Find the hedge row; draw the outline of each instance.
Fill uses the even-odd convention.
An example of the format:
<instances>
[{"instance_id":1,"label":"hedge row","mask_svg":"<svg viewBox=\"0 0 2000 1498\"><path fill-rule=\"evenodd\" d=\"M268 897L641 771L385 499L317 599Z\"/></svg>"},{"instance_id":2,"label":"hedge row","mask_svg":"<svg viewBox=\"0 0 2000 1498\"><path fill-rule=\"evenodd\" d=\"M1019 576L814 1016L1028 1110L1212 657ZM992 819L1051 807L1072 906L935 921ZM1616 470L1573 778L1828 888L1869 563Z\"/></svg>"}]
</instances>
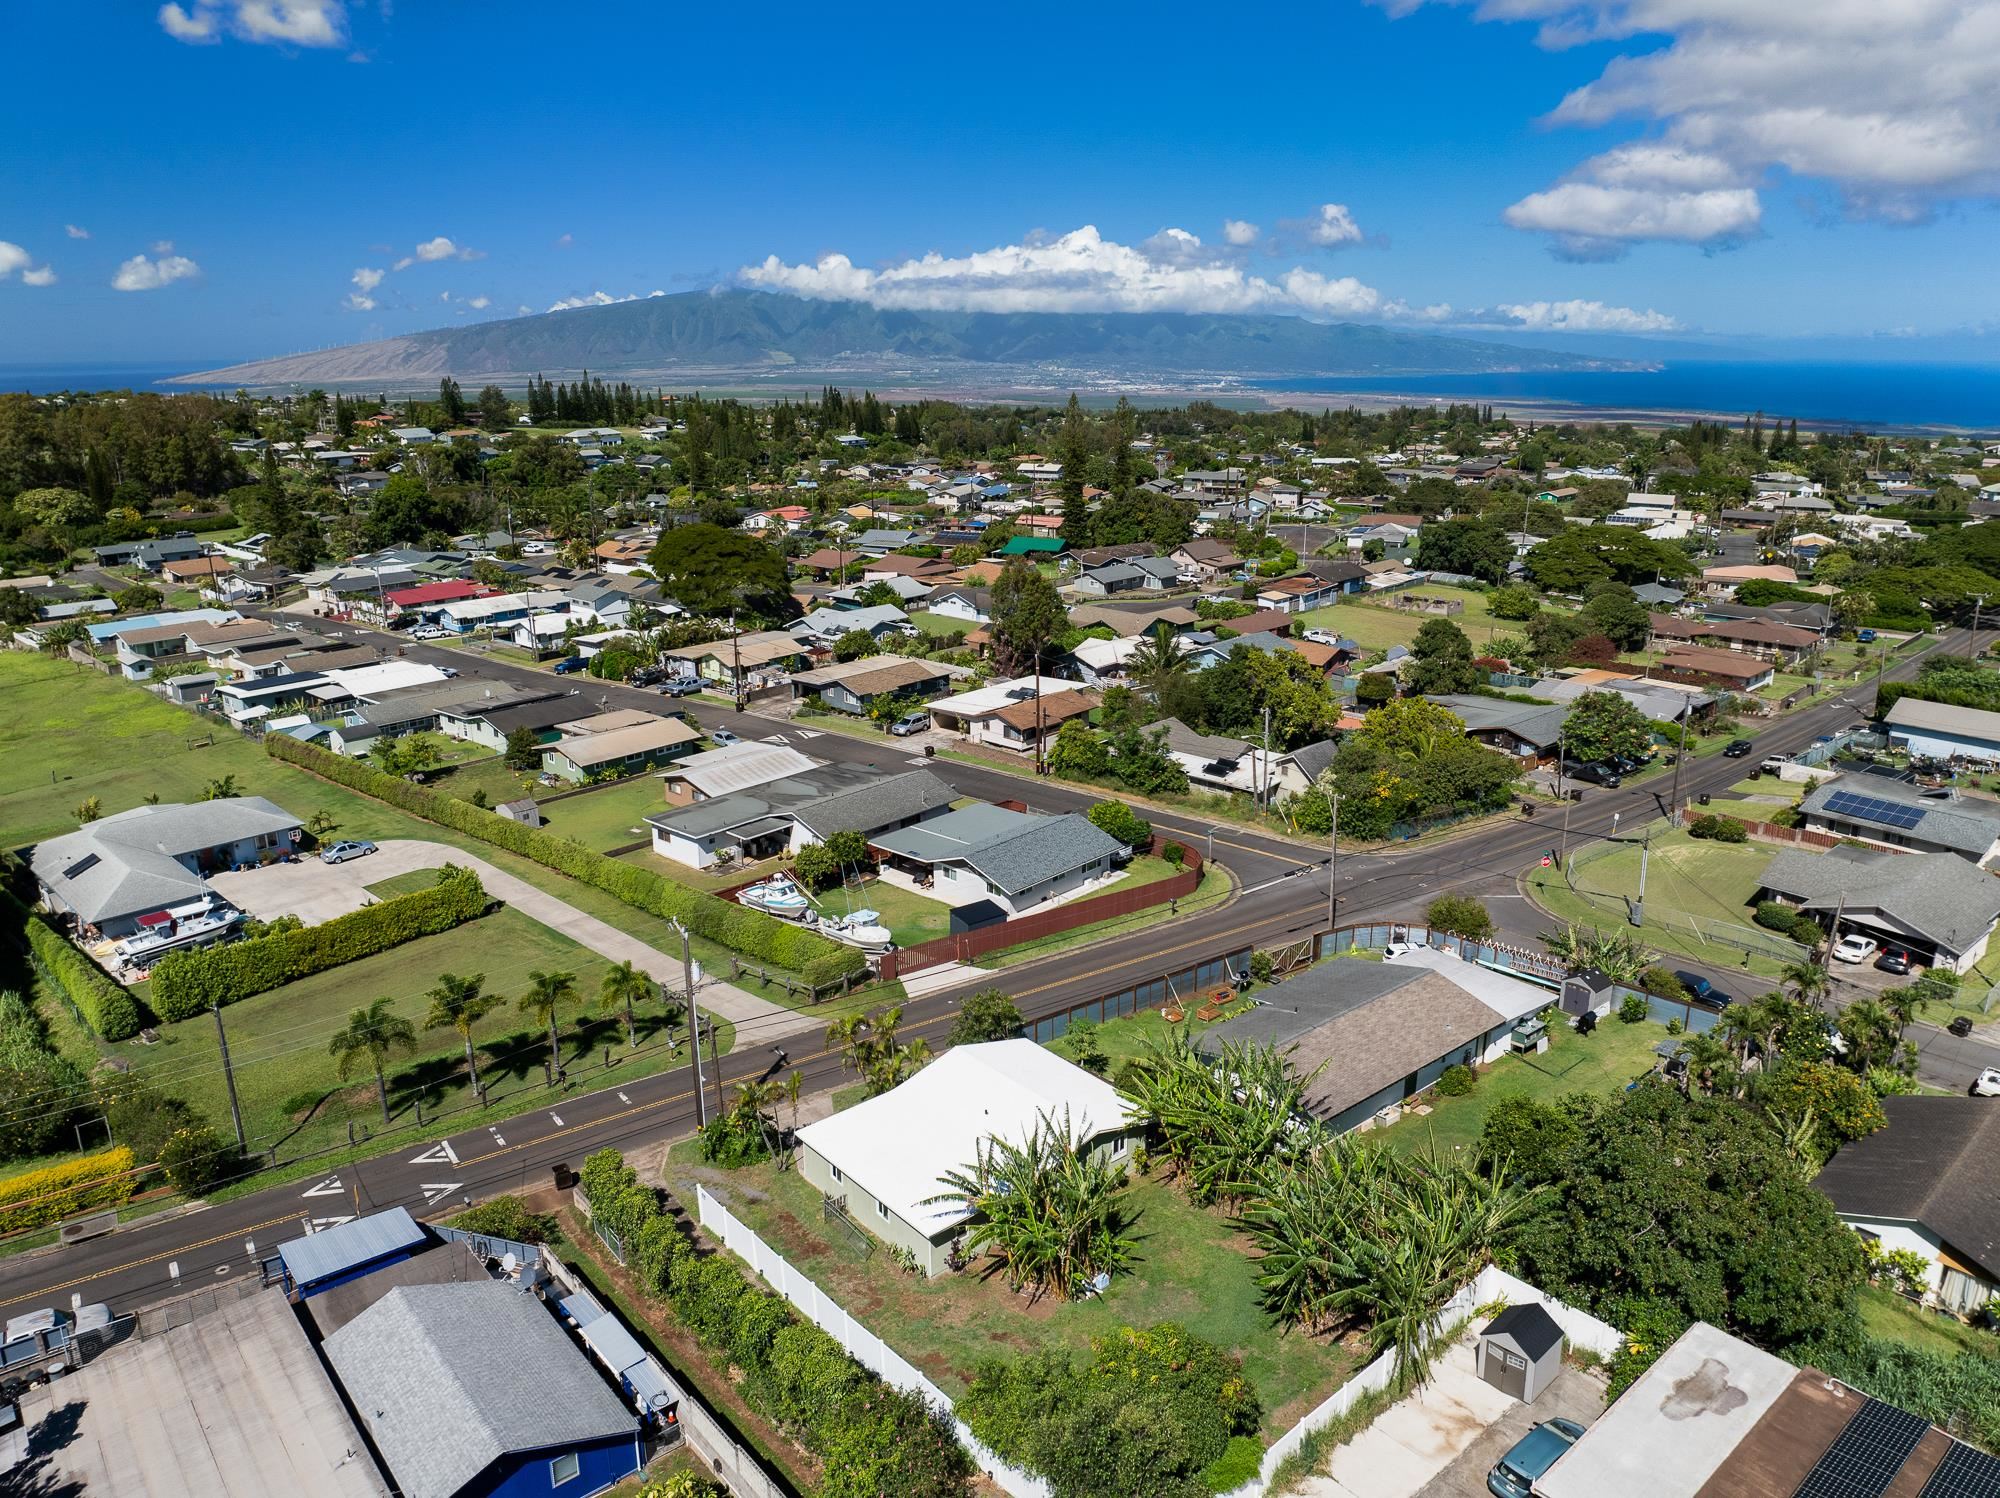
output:
<instances>
[{"instance_id":1,"label":"hedge row","mask_svg":"<svg viewBox=\"0 0 2000 1498\"><path fill-rule=\"evenodd\" d=\"M959 1498L970 1493L972 1465L947 1419L918 1395L890 1388L817 1326L797 1317L783 1298L754 1286L726 1256L699 1254L652 1188L640 1184L617 1151L606 1149L587 1158L580 1179L594 1215L618 1236L634 1278L647 1294L666 1299L682 1323L726 1365L742 1374L738 1390L751 1405L825 1462L820 1498Z\"/></svg>"},{"instance_id":2,"label":"hedge row","mask_svg":"<svg viewBox=\"0 0 2000 1498\"><path fill-rule=\"evenodd\" d=\"M490 902L476 874L447 864L435 887L390 898L318 925L231 944L170 954L154 966L150 994L151 1007L162 1021L177 1021L282 986L321 971L370 956L418 938L441 933L485 914Z\"/></svg>"},{"instance_id":3,"label":"hedge row","mask_svg":"<svg viewBox=\"0 0 2000 1498\"><path fill-rule=\"evenodd\" d=\"M135 1160L131 1149L121 1146L100 1153L25 1173L0 1182L0 1232L12 1232L45 1225L82 1212L121 1205L131 1197L136 1185Z\"/></svg>"},{"instance_id":4,"label":"hedge row","mask_svg":"<svg viewBox=\"0 0 2000 1498\"><path fill-rule=\"evenodd\" d=\"M443 793L382 772L358 760L309 745L285 734L270 734L264 740L267 753L449 829L470 835L598 888L651 915L682 920L690 932L743 955L798 973L811 985L829 984L866 968L861 952L775 918L677 883L638 866L613 859L546 830L528 827Z\"/></svg>"},{"instance_id":5,"label":"hedge row","mask_svg":"<svg viewBox=\"0 0 2000 1498\"><path fill-rule=\"evenodd\" d=\"M137 1033L145 1021L134 998L44 920L8 893L0 892L0 917L23 930L34 957L81 1014L85 1022L105 1041L121 1041Z\"/></svg>"}]
</instances>

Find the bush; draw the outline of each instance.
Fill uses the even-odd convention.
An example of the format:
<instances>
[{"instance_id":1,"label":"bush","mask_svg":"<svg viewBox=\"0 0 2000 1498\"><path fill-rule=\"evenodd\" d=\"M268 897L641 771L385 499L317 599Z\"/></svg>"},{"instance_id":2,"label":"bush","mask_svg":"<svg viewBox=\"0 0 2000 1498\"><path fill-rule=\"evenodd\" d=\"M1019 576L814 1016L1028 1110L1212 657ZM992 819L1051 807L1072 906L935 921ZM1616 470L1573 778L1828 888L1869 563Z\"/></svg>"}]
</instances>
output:
<instances>
[{"instance_id":1,"label":"bush","mask_svg":"<svg viewBox=\"0 0 2000 1498\"><path fill-rule=\"evenodd\" d=\"M827 845L814 843L802 847L794 859L793 874L809 892L819 893L842 882L842 868Z\"/></svg>"},{"instance_id":2,"label":"bush","mask_svg":"<svg viewBox=\"0 0 2000 1498\"><path fill-rule=\"evenodd\" d=\"M178 1021L288 984L320 971L364 958L416 939L445 931L486 914L490 902L475 874L449 864L440 870L436 886L381 901L314 927L278 931L253 940L171 954L155 965L151 988L153 1007L163 1021Z\"/></svg>"},{"instance_id":3,"label":"bush","mask_svg":"<svg viewBox=\"0 0 2000 1498\"><path fill-rule=\"evenodd\" d=\"M642 1292L668 1301L682 1324L740 1379L740 1392L751 1406L821 1458L828 1475L821 1498L869 1498L885 1492L909 1498L965 1498L973 1467L947 1421L920 1396L891 1388L849 1356L821 1329L796 1317L783 1299L752 1284L728 1258L700 1254L652 1188L642 1185L615 1150L601 1150L585 1160L580 1181L593 1213L624 1242L629 1265Z\"/></svg>"},{"instance_id":4,"label":"bush","mask_svg":"<svg viewBox=\"0 0 2000 1498\"><path fill-rule=\"evenodd\" d=\"M163 1144L157 1161L169 1185L182 1196L198 1196L228 1175L237 1163L236 1151L212 1129L205 1126L185 1126L172 1133Z\"/></svg>"},{"instance_id":5,"label":"bush","mask_svg":"<svg viewBox=\"0 0 2000 1498\"><path fill-rule=\"evenodd\" d=\"M137 1033L145 1022L141 1010L132 997L50 925L9 894L0 894L0 917L24 930L33 958L78 1011L85 1023L105 1041L120 1041Z\"/></svg>"},{"instance_id":6,"label":"bush","mask_svg":"<svg viewBox=\"0 0 2000 1498\"><path fill-rule=\"evenodd\" d=\"M1759 926L1786 934L1790 934L1799 913L1793 908L1779 901L1758 901L1752 919Z\"/></svg>"},{"instance_id":7,"label":"bush","mask_svg":"<svg viewBox=\"0 0 2000 1498\"><path fill-rule=\"evenodd\" d=\"M1187 855L1187 849L1181 844L1177 842L1166 842L1162 849L1162 857L1172 868L1179 869L1184 866Z\"/></svg>"},{"instance_id":8,"label":"bush","mask_svg":"<svg viewBox=\"0 0 2000 1498\"><path fill-rule=\"evenodd\" d=\"M1460 1063L1448 1067L1438 1078L1436 1089L1441 1096L1456 1097L1464 1096L1475 1090L1476 1076L1468 1065Z\"/></svg>"},{"instance_id":9,"label":"bush","mask_svg":"<svg viewBox=\"0 0 2000 1498\"><path fill-rule=\"evenodd\" d=\"M1650 1007L1645 999L1639 995L1628 993L1621 999L1616 1016L1622 1023L1635 1024L1643 1022L1649 1017Z\"/></svg>"},{"instance_id":10,"label":"bush","mask_svg":"<svg viewBox=\"0 0 2000 1498\"><path fill-rule=\"evenodd\" d=\"M1475 898L1455 895L1445 895L1432 900L1426 911L1426 922L1432 928L1476 941L1483 941L1491 937L1494 931L1494 922L1483 904Z\"/></svg>"},{"instance_id":11,"label":"bush","mask_svg":"<svg viewBox=\"0 0 2000 1498\"><path fill-rule=\"evenodd\" d=\"M123 1205L133 1193L136 1184L135 1159L131 1150L123 1146L0 1180L0 1234L49 1224L81 1212Z\"/></svg>"},{"instance_id":12,"label":"bush","mask_svg":"<svg viewBox=\"0 0 2000 1498\"><path fill-rule=\"evenodd\" d=\"M1100 829L1132 849L1143 849L1150 845L1152 834L1151 824L1122 802L1107 800L1094 803L1086 813L1088 820Z\"/></svg>"},{"instance_id":13,"label":"bush","mask_svg":"<svg viewBox=\"0 0 2000 1498\"><path fill-rule=\"evenodd\" d=\"M1690 837L1698 839L1711 839L1726 843L1741 844L1747 840L1747 829L1744 823L1731 816L1704 814L1693 819L1688 828Z\"/></svg>"},{"instance_id":14,"label":"bush","mask_svg":"<svg viewBox=\"0 0 2000 1498\"><path fill-rule=\"evenodd\" d=\"M692 933L741 954L795 972L813 986L827 985L866 970L862 952L781 921L767 913L739 906L594 851L544 829L525 827L451 796L386 775L354 759L317 748L283 733L266 737L265 752L437 824L497 846L600 889L646 913L683 922Z\"/></svg>"},{"instance_id":15,"label":"bush","mask_svg":"<svg viewBox=\"0 0 2000 1498\"><path fill-rule=\"evenodd\" d=\"M0 1108L0 1159L31 1158L74 1145L71 1126L89 1090L84 1070L51 1048L41 1017L19 993L0 992L0 1098L35 1101Z\"/></svg>"},{"instance_id":16,"label":"bush","mask_svg":"<svg viewBox=\"0 0 2000 1498\"><path fill-rule=\"evenodd\" d=\"M1647 993L1661 998L1684 1003L1691 997L1685 986L1671 970L1655 965L1645 969L1641 972L1638 986Z\"/></svg>"},{"instance_id":17,"label":"bush","mask_svg":"<svg viewBox=\"0 0 2000 1498\"><path fill-rule=\"evenodd\" d=\"M1264 1448L1253 1436L1239 1435L1231 1437L1220 1457L1201 1472L1199 1479L1210 1492L1221 1494L1232 1492L1260 1476Z\"/></svg>"},{"instance_id":18,"label":"bush","mask_svg":"<svg viewBox=\"0 0 2000 1498\"><path fill-rule=\"evenodd\" d=\"M519 1196L502 1195L463 1212L448 1220L448 1225L468 1232L486 1234L522 1243L543 1244L553 1242L561 1232L555 1216L530 1211Z\"/></svg>"}]
</instances>

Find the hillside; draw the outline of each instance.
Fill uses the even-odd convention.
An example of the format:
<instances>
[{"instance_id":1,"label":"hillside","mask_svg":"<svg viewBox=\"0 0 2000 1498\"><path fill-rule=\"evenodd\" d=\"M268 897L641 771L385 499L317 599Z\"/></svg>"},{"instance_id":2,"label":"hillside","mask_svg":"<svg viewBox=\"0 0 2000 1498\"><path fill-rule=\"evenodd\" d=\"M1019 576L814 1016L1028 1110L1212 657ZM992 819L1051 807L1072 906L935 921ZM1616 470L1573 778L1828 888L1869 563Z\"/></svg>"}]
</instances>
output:
<instances>
[{"instance_id":1,"label":"hillside","mask_svg":"<svg viewBox=\"0 0 2000 1498\"><path fill-rule=\"evenodd\" d=\"M884 312L859 303L815 302L771 293L728 291L688 293L449 328L179 376L178 383L270 385L296 382L482 380L579 371L671 379L783 372L882 374L907 382L1010 370L1098 372L1181 380L1206 376L1406 375L1622 367L1619 362L1563 352L1356 324L1324 325L1289 317L1131 313L1105 314Z\"/></svg>"}]
</instances>

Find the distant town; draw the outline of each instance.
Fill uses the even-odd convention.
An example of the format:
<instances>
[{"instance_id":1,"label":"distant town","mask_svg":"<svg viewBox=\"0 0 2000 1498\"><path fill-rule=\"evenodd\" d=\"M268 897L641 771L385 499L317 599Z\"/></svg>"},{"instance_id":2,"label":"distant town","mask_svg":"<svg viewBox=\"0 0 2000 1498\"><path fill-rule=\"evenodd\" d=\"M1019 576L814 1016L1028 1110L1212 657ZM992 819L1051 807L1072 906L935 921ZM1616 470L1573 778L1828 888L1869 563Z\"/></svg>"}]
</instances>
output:
<instances>
[{"instance_id":1,"label":"distant town","mask_svg":"<svg viewBox=\"0 0 2000 1498\"><path fill-rule=\"evenodd\" d=\"M1660 426L1544 422L1488 404L1296 410L891 398L829 386L810 399L723 400L587 376L386 398L341 392L0 394L0 1320L0 1492L161 1498L811 1495L1432 1498L2000 1493L2000 440L1816 430L1758 415Z\"/></svg>"}]
</instances>

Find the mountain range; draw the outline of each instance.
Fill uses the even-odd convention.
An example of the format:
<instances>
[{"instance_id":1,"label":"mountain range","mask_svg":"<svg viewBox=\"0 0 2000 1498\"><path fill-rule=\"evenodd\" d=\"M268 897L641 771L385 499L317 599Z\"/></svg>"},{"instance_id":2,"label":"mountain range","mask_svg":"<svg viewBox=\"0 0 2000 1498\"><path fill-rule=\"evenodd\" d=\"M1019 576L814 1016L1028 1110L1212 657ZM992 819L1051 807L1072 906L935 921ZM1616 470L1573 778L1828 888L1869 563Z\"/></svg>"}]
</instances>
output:
<instances>
[{"instance_id":1,"label":"mountain range","mask_svg":"<svg viewBox=\"0 0 2000 1498\"><path fill-rule=\"evenodd\" d=\"M257 386L348 382L424 384L450 374L462 383L592 374L682 384L691 379L858 376L903 383L1062 383L1050 376L1119 375L1176 383L1231 378L1441 374L1631 368L1629 360L1360 324L1322 324L1285 316L1165 313L982 313L882 310L861 303L812 301L774 293L728 290L682 293L433 330L181 375L173 383Z\"/></svg>"}]
</instances>

